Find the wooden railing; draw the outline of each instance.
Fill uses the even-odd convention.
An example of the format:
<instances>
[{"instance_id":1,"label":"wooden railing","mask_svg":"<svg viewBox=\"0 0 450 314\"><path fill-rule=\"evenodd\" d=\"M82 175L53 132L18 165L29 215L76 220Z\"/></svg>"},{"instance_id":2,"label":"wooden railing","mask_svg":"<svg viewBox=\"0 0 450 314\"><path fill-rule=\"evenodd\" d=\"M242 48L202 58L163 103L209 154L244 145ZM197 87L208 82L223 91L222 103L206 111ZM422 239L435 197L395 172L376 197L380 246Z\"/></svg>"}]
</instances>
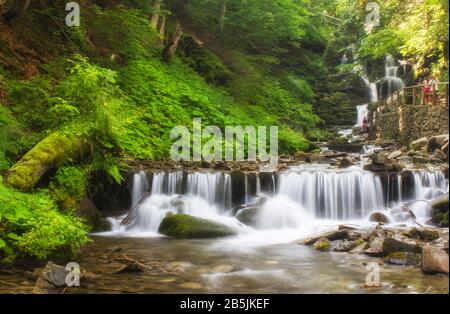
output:
<instances>
[{"instance_id":1,"label":"wooden railing","mask_svg":"<svg viewBox=\"0 0 450 314\"><path fill-rule=\"evenodd\" d=\"M447 107L449 106L449 82L435 84L439 87L437 89L431 87L431 91L427 93L425 91L424 85L419 85L407 87L395 92L377 103L377 106L389 106L387 107L406 105L439 105Z\"/></svg>"}]
</instances>

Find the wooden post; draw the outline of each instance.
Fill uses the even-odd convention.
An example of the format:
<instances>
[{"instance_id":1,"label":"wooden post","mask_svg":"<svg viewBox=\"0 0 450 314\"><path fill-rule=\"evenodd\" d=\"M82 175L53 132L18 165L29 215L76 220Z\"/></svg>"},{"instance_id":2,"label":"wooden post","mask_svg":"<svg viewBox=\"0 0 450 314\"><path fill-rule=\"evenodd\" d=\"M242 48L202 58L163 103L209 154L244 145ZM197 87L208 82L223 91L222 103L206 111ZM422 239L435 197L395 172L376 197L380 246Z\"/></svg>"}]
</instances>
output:
<instances>
[{"instance_id":1,"label":"wooden post","mask_svg":"<svg viewBox=\"0 0 450 314\"><path fill-rule=\"evenodd\" d=\"M447 83L445 83L445 106L448 107L449 105L449 84Z\"/></svg>"}]
</instances>

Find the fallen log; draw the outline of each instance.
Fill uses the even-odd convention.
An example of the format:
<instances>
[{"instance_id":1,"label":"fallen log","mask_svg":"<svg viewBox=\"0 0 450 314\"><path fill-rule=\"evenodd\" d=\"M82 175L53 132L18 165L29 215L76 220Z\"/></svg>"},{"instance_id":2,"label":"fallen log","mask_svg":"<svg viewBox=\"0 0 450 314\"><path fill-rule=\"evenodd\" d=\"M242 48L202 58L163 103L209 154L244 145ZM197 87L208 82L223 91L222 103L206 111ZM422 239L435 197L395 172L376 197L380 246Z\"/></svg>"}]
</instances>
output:
<instances>
[{"instance_id":1,"label":"fallen log","mask_svg":"<svg viewBox=\"0 0 450 314\"><path fill-rule=\"evenodd\" d=\"M21 191L26 192L30 191L47 171L51 169L56 168L68 161L77 159L84 155L88 150L87 141L81 138L61 132L56 132L51 134L42 140L19 160L13 167L8 170L5 180L6 184Z\"/></svg>"}]
</instances>

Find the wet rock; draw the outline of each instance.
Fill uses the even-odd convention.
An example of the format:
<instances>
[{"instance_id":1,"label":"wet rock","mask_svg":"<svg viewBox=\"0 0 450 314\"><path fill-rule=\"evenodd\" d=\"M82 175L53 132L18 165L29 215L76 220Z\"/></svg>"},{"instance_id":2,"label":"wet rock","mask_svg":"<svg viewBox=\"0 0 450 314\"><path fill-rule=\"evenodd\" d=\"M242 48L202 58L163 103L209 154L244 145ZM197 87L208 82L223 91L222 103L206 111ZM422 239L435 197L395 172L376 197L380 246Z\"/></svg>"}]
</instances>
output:
<instances>
[{"instance_id":1,"label":"wet rock","mask_svg":"<svg viewBox=\"0 0 450 314\"><path fill-rule=\"evenodd\" d=\"M55 264L49 261L46 266L40 275L33 289L32 293L37 294L57 294L61 293L66 285L65 281L67 276L70 272L63 267Z\"/></svg>"},{"instance_id":2,"label":"wet rock","mask_svg":"<svg viewBox=\"0 0 450 314\"><path fill-rule=\"evenodd\" d=\"M392 238L385 238L383 242L383 255L387 255L391 253L398 252L407 252L418 253L422 253L422 247L417 245L405 242Z\"/></svg>"},{"instance_id":3,"label":"wet rock","mask_svg":"<svg viewBox=\"0 0 450 314\"><path fill-rule=\"evenodd\" d=\"M406 252L394 252L396 253L391 253L382 259L385 263L393 265L410 266L420 266L421 262L422 255L418 253Z\"/></svg>"},{"instance_id":4,"label":"wet rock","mask_svg":"<svg viewBox=\"0 0 450 314\"><path fill-rule=\"evenodd\" d=\"M388 224L389 222L389 218L384 214L380 212L375 212L371 214L369 218L369 221L374 222L385 224Z\"/></svg>"},{"instance_id":5,"label":"wet rock","mask_svg":"<svg viewBox=\"0 0 450 314\"><path fill-rule=\"evenodd\" d=\"M431 241L435 240L439 238L439 233L437 230L430 228L417 228L415 227L410 229L403 233L406 236L410 238L425 240Z\"/></svg>"},{"instance_id":6,"label":"wet rock","mask_svg":"<svg viewBox=\"0 0 450 314\"><path fill-rule=\"evenodd\" d=\"M331 150L341 152L357 153L361 153L363 150L363 145L361 144L357 144L341 143L337 143L335 144L331 144L329 147Z\"/></svg>"},{"instance_id":7,"label":"wet rock","mask_svg":"<svg viewBox=\"0 0 450 314\"><path fill-rule=\"evenodd\" d=\"M226 226L216 222L187 215L183 214L173 214L165 217L159 227L158 232L169 237L180 238L214 238L235 235L235 231Z\"/></svg>"},{"instance_id":8,"label":"wet rock","mask_svg":"<svg viewBox=\"0 0 450 314\"><path fill-rule=\"evenodd\" d=\"M422 137L424 138L421 138L412 142L411 141L410 147L415 151L419 151L423 150L427 147L428 143L428 139L426 137Z\"/></svg>"},{"instance_id":9,"label":"wet rock","mask_svg":"<svg viewBox=\"0 0 450 314\"><path fill-rule=\"evenodd\" d=\"M212 272L217 273L229 273L233 271L234 269L234 267L230 265L224 264L225 265L221 265L215 266L212 270Z\"/></svg>"},{"instance_id":10,"label":"wet rock","mask_svg":"<svg viewBox=\"0 0 450 314\"><path fill-rule=\"evenodd\" d=\"M118 252L122 250L122 248L118 246L111 246L113 247L109 247L104 250L109 253L114 253Z\"/></svg>"},{"instance_id":11,"label":"wet rock","mask_svg":"<svg viewBox=\"0 0 450 314\"><path fill-rule=\"evenodd\" d=\"M351 254L360 254L364 253L367 248L369 247L369 243L364 241L364 242L359 245L353 249L348 252Z\"/></svg>"},{"instance_id":12,"label":"wet rock","mask_svg":"<svg viewBox=\"0 0 450 314\"><path fill-rule=\"evenodd\" d=\"M434 150L442 148L449 140L449 134L443 134L445 135L432 136L428 142L427 147L428 152L433 152Z\"/></svg>"},{"instance_id":13,"label":"wet rock","mask_svg":"<svg viewBox=\"0 0 450 314\"><path fill-rule=\"evenodd\" d=\"M437 159L443 162L444 162L448 161L448 157L444 152L439 149L436 149L433 153L432 157L433 159Z\"/></svg>"},{"instance_id":14,"label":"wet rock","mask_svg":"<svg viewBox=\"0 0 450 314\"><path fill-rule=\"evenodd\" d=\"M217 171L231 171L232 169L225 163L216 163L213 169Z\"/></svg>"},{"instance_id":15,"label":"wet rock","mask_svg":"<svg viewBox=\"0 0 450 314\"><path fill-rule=\"evenodd\" d=\"M326 238L322 238L320 239L314 243L314 247L319 251L328 251L331 249L331 245L330 241Z\"/></svg>"},{"instance_id":16,"label":"wet rock","mask_svg":"<svg viewBox=\"0 0 450 314\"><path fill-rule=\"evenodd\" d=\"M338 163L337 167L340 169L343 169L348 168L354 165L352 161L350 159L346 158L342 158Z\"/></svg>"},{"instance_id":17,"label":"wet rock","mask_svg":"<svg viewBox=\"0 0 450 314\"><path fill-rule=\"evenodd\" d=\"M344 225L339 225L338 230L342 231L343 230L357 230L357 228L352 226Z\"/></svg>"},{"instance_id":18,"label":"wet rock","mask_svg":"<svg viewBox=\"0 0 450 314\"><path fill-rule=\"evenodd\" d=\"M433 161L431 160L430 159L430 158L424 156L418 155L414 155L413 158L413 163L420 164L425 164L430 163Z\"/></svg>"},{"instance_id":19,"label":"wet rock","mask_svg":"<svg viewBox=\"0 0 450 314\"><path fill-rule=\"evenodd\" d=\"M355 241L344 240L339 242L334 246L333 251L338 252L348 252L357 247L365 242L364 240L360 239Z\"/></svg>"},{"instance_id":20,"label":"wet rock","mask_svg":"<svg viewBox=\"0 0 450 314\"><path fill-rule=\"evenodd\" d=\"M441 196L435 199L431 202L431 211L432 221L436 224L441 227L448 227L449 225L448 217L449 213L449 195L448 193L446 194Z\"/></svg>"},{"instance_id":21,"label":"wet rock","mask_svg":"<svg viewBox=\"0 0 450 314\"><path fill-rule=\"evenodd\" d=\"M94 204L89 198L84 198L80 203L78 209L77 209L75 214L79 217L83 218L89 225L93 227L93 231L98 231L98 228L102 219L100 212Z\"/></svg>"},{"instance_id":22,"label":"wet rock","mask_svg":"<svg viewBox=\"0 0 450 314\"><path fill-rule=\"evenodd\" d=\"M401 150L397 150L389 154L387 158L392 160L396 159L401 156L402 156L403 152Z\"/></svg>"},{"instance_id":23,"label":"wet rock","mask_svg":"<svg viewBox=\"0 0 450 314\"><path fill-rule=\"evenodd\" d=\"M439 248L435 247L428 246L423 248L422 261L422 268L423 272L428 273L440 273L449 274L449 255L443 250Z\"/></svg>"},{"instance_id":24,"label":"wet rock","mask_svg":"<svg viewBox=\"0 0 450 314\"><path fill-rule=\"evenodd\" d=\"M250 208L245 208L240 210L236 215L236 218L241 222L245 224L250 226L254 226L257 224L257 220L260 209L259 207L248 207Z\"/></svg>"},{"instance_id":25,"label":"wet rock","mask_svg":"<svg viewBox=\"0 0 450 314\"><path fill-rule=\"evenodd\" d=\"M333 241L347 239L348 235L348 234L347 230L337 230L333 231L325 232L317 236L311 237L307 239L299 241L298 244L304 245L308 245L308 246L312 245L322 238L325 238L329 240L329 241Z\"/></svg>"},{"instance_id":26,"label":"wet rock","mask_svg":"<svg viewBox=\"0 0 450 314\"><path fill-rule=\"evenodd\" d=\"M383 248L384 239L380 237L377 237L370 240L369 247L363 252L366 254L372 256L376 256L376 257L385 255Z\"/></svg>"}]
</instances>

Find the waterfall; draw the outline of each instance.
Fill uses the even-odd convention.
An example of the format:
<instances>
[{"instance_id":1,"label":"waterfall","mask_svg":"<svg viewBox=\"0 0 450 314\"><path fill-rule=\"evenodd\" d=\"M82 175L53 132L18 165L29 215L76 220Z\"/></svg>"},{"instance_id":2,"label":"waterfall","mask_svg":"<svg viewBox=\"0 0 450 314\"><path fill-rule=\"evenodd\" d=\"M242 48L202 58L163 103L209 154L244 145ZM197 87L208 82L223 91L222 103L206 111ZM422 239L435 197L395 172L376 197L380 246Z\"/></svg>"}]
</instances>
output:
<instances>
[{"instance_id":1,"label":"waterfall","mask_svg":"<svg viewBox=\"0 0 450 314\"><path fill-rule=\"evenodd\" d=\"M419 222L426 223L430 216L428 201L448 192L448 181L443 173L439 171L418 170L384 176L364 171L357 167L341 170L317 165L291 169L283 173L266 177L267 186L273 191L262 204L256 218L256 229L284 229L307 230L323 221L353 221L368 222L369 215L375 211L384 211L396 222L406 222L409 218L402 209L405 205L413 211ZM254 200L249 197L260 195L263 181L257 175L253 181L248 178L242 181L241 186L232 188L232 179L230 173L220 172L206 172L184 173L180 171L158 172L153 174L151 196L145 196L149 187L146 174L142 172L136 173L133 178L132 199L135 215L130 225L122 226L118 223L113 223L113 231L126 232L149 233L156 234L160 224L168 212L186 214L220 222L240 231L245 230L236 218L232 216L232 190L245 191L245 203Z\"/></svg>"},{"instance_id":2,"label":"waterfall","mask_svg":"<svg viewBox=\"0 0 450 314\"><path fill-rule=\"evenodd\" d=\"M133 176L132 195L132 207L134 207L142 198L147 191L148 189L148 183L147 178L145 172L141 171L142 172L137 173Z\"/></svg>"},{"instance_id":3,"label":"waterfall","mask_svg":"<svg viewBox=\"0 0 450 314\"><path fill-rule=\"evenodd\" d=\"M279 179L279 187L277 195L284 196L289 198L304 208L310 216L317 218L323 218L335 220L343 220L366 217L372 211L383 208L383 193L380 179L371 173L365 172L359 170L339 171L317 170L303 170L282 174Z\"/></svg>"},{"instance_id":4,"label":"waterfall","mask_svg":"<svg viewBox=\"0 0 450 314\"><path fill-rule=\"evenodd\" d=\"M367 105L363 105L357 106L357 121L356 126L362 126L365 117L366 119L369 112L368 105L366 104Z\"/></svg>"},{"instance_id":5,"label":"waterfall","mask_svg":"<svg viewBox=\"0 0 450 314\"><path fill-rule=\"evenodd\" d=\"M230 174L217 172L218 173L193 173L188 175L187 184L187 193L193 195L201 197L210 204L219 206L223 209L227 209L231 208L232 199L231 184L231 178Z\"/></svg>"},{"instance_id":6,"label":"waterfall","mask_svg":"<svg viewBox=\"0 0 450 314\"><path fill-rule=\"evenodd\" d=\"M390 56L387 56L385 66L385 76L383 80L384 86L382 89L382 97L385 98L397 91L402 89L405 85L399 74L400 65L399 62L394 59Z\"/></svg>"}]
</instances>

